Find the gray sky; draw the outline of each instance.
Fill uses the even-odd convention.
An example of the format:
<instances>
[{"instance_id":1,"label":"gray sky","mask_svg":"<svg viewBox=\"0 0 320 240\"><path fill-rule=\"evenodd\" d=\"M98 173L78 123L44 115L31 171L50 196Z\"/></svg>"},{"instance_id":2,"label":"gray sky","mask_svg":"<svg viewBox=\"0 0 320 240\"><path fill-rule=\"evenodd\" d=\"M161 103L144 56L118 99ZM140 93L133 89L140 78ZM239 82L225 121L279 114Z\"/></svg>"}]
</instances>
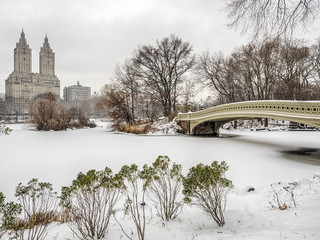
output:
<instances>
[{"instance_id":1,"label":"gray sky","mask_svg":"<svg viewBox=\"0 0 320 240\"><path fill-rule=\"evenodd\" d=\"M194 49L195 54L207 50L214 52L220 51L224 53L228 53L247 41L237 32L227 28L226 14L223 10L224 5L222 0L74 0L0 0L0 94L5 92L5 80L13 70L13 51L23 28L29 45L32 49L32 72L39 72L39 52L44 40L45 34L48 35L49 43L56 56L56 74L61 82L61 91L66 86L72 85L79 81L82 85L91 87L92 91L99 91L111 75L117 63L121 63L132 56L132 51L140 45L149 44L155 44L156 40L174 34L186 41L190 42Z\"/></svg>"}]
</instances>

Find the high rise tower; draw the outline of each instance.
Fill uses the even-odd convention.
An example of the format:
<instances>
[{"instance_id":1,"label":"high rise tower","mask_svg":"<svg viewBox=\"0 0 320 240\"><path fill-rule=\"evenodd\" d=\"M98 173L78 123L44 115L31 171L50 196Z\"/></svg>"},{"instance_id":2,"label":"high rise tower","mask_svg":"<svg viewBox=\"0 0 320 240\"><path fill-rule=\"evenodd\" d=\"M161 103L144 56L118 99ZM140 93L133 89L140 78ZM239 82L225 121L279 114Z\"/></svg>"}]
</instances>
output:
<instances>
[{"instance_id":1,"label":"high rise tower","mask_svg":"<svg viewBox=\"0 0 320 240\"><path fill-rule=\"evenodd\" d=\"M51 75L51 76L55 75L55 54L50 47L48 40L47 35L46 36L43 45L41 48L39 55L39 61L40 67L39 65L40 74L45 75Z\"/></svg>"},{"instance_id":2,"label":"high rise tower","mask_svg":"<svg viewBox=\"0 0 320 240\"><path fill-rule=\"evenodd\" d=\"M45 38L39 54L40 60L40 73L32 73L32 55L31 50L26 40L24 32L22 30L20 38L14 50L14 70L5 81L5 101L11 102L15 108L23 113L27 113L29 105L33 100L39 97L44 96L50 92L58 99L60 98L60 81L55 74L55 55L50 47L47 36Z\"/></svg>"},{"instance_id":3,"label":"high rise tower","mask_svg":"<svg viewBox=\"0 0 320 240\"><path fill-rule=\"evenodd\" d=\"M24 33L22 29L21 35L19 41L16 45L16 47L14 50L14 71L25 74L27 74L31 73L32 69L32 55L31 50L28 44L27 43Z\"/></svg>"}]
</instances>

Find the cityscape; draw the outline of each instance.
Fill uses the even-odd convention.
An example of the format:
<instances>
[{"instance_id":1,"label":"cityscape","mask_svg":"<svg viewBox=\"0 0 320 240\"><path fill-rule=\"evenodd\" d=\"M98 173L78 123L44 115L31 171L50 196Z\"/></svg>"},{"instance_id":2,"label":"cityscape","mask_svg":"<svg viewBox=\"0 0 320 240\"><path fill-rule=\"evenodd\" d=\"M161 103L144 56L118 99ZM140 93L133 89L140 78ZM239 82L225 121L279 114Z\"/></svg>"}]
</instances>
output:
<instances>
[{"instance_id":1,"label":"cityscape","mask_svg":"<svg viewBox=\"0 0 320 240\"><path fill-rule=\"evenodd\" d=\"M0 134L0 239L74 240L83 239L175 240L226 239L230 240L251 239L320 239L320 40L319 36L320 0L307 1L229 0L210 1L178 0L63 1L0 1L0 4Z\"/></svg>"}]
</instances>

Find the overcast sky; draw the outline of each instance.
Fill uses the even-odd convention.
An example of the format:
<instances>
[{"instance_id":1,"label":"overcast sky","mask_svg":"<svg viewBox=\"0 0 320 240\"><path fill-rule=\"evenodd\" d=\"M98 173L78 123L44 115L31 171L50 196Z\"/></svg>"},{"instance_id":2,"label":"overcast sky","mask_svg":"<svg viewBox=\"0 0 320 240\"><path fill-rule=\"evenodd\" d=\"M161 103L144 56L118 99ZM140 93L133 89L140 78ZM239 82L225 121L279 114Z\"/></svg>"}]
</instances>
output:
<instances>
[{"instance_id":1,"label":"overcast sky","mask_svg":"<svg viewBox=\"0 0 320 240\"><path fill-rule=\"evenodd\" d=\"M117 63L123 63L126 58L130 58L134 49L139 45L150 44L155 44L156 40L174 34L186 41L190 42L196 54L206 50L214 52L220 51L224 53L229 53L237 47L246 42L245 38L233 30L228 28L223 0L53 0L0 0L0 93L5 93L5 80L13 70L13 51L23 28L29 45L32 49L32 72L39 72L39 52L44 40L45 34L48 35L49 43L55 54L56 67L55 72L61 82L61 92L64 87L72 85L79 81L82 85L91 87L92 91L99 91L111 75Z\"/></svg>"}]
</instances>

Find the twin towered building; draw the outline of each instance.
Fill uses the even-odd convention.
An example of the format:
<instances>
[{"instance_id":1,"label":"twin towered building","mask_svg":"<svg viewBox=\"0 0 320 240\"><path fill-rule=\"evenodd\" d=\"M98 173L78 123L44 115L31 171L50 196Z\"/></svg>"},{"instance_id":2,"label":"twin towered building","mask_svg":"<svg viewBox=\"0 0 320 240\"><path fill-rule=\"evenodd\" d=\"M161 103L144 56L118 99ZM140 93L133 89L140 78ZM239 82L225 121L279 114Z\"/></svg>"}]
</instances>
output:
<instances>
[{"instance_id":1,"label":"twin towered building","mask_svg":"<svg viewBox=\"0 0 320 240\"><path fill-rule=\"evenodd\" d=\"M60 81L55 74L55 54L50 46L47 36L45 37L43 45L40 50L39 57L39 73L32 73L32 51L27 42L23 30L22 30L20 38L14 50L14 70L5 81L5 100L20 105L22 109L27 110L29 104L32 100L49 92L53 93L60 100ZM80 93L82 89L78 89ZM87 87L85 91L88 91Z\"/></svg>"},{"instance_id":2,"label":"twin towered building","mask_svg":"<svg viewBox=\"0 0 320 240\"><path fill-rule=\"evenodd\" d=\"M39 54L39 73L32 73L32 51L27 42L23 30L14 50L14 70L5 81L5 99L16 104L20 104L22 108L27 109L30 102L38 96L46 93L51 92L58 97L60 97L60 81L55 74L55 54L50 47L47 36L45 38Z\"/></svg>"}]
</instances>

